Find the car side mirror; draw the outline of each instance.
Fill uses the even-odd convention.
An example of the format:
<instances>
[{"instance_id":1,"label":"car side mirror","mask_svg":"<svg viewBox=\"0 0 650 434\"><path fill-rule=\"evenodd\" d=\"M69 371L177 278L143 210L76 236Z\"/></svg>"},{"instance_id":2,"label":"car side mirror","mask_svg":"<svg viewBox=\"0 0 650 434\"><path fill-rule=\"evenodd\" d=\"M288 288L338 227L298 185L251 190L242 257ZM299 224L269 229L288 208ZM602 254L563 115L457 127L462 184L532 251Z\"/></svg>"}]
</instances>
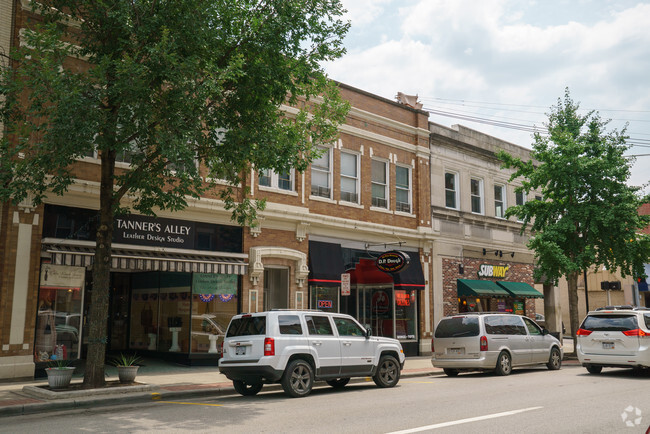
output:
<instances>
[{"instance_id":1,"label":"car side mirror","mask_svg":"<svg viewBox=\"0 0 650 434\"><path fill-rule=\"evenodd\" d=\"M547 328L542 328L542 335L548 335L550 333L549 330L545 329Z\"/></svg>"},{"instance_id":2,"label":"car side mirror","mask_svg":"<svg viewBox=\"0 0 650 434\"><path fill-rule=\"evenodd\" d=\"M365 331L366 333L365 332L365 337L368 338L372 336L372 331L371 327L367 327Z\"/></svg>"}]
</instances>

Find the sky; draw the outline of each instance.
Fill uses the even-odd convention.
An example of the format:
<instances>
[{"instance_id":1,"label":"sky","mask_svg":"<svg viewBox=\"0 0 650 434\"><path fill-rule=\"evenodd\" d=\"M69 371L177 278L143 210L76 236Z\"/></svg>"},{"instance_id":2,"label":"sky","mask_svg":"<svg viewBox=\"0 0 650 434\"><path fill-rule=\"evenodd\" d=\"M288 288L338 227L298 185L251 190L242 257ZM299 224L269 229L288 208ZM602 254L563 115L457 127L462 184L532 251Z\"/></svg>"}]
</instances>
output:
<instances>
[{"instance_id":1,"label":"sky","mask_svg":"<svg viewBox=\"0 0 650 434\"><path fill-rule=\"evenodd\" d=\"M394 100L397 92L416 95L430 114L429 120L447 127L459 124L530 149L534 141L531 132L534 128L543 129L549 112L568 87L573 102L580 103L581 115L595 109L603 120L611 120L606 129L621 131L627 125L628 144L633 144L627 155L646 155L635 158L629 185L646 186L643 191L650 194L650 89L650 1L609 0L341 0L352 26L345 40L347 54L324 66L330 78L386 98Z\"/></svg>"}]
</instances>

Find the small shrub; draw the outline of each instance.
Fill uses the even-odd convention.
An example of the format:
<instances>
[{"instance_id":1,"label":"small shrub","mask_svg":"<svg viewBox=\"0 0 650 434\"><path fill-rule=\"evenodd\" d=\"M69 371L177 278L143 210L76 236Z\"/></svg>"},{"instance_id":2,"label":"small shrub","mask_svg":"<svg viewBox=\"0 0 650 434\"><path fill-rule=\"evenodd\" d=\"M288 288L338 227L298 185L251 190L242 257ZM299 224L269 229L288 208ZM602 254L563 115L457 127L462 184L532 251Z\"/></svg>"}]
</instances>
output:
<instances>
[{"instance_id":1,"label":"small shrub","mask_svg":"<svg viewBox=\"0 0 650 434\"><path fill-rule=\"evenodd\" d=\"M135 354L126 354L121 353L120 356L116 357L111 361L114 366L134 366L142 361L141 357L140 357Z\"/></svg>"}]
</instances>

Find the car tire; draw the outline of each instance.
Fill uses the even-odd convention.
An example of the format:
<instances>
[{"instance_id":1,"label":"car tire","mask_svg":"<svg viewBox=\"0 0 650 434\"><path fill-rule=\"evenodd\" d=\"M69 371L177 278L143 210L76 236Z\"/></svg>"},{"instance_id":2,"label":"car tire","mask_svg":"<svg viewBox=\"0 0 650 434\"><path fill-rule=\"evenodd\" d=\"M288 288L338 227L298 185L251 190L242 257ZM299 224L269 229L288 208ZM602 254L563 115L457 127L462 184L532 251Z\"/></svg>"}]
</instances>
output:
<instances>
[{"instance_id":1,"label":"car tire","mask_svg":"<svg viewBox=\"0 0 650 434\"><path fill-rule=\"evenodd\" d=\"M307 362L301 359L297 359L292 361L288 364L281 380L281 382L284 392L291 397L305 397L311 392L314 380L314 374L311 365Z\"/></svg>"},{"instance_id":2,"label":"car tire","mask_svg":"<svg viewBox=\"0 0 650 434\"><path fill-rule=\"evenodd\" d=\"M246 383L243 381L237 380L233 380L233 385L235 390L240 394L244 396L253 396L257 394L262 389L263 385L262 383Z\"/></svg>"},{"instance_id":3,"label":"car tire","mask_svg":"<svg viewBox=\"0 0 650 434\"><path fill-rule=\"evenodd\" d=\"M562 360L561 353L559 349L555 347L554 346L551 350L548 363L546 365L549 370L558 370L561 368Z\"/></svg>"},{"instance_id":4,"label":"car tire","mask_svg":"<svg viewBox=\"0 0 650 434\"><path fill-rule=\"evenodd\" d=\"M450 377L454 377L458 376L459 372L457 369L445 368L443 368L443 370L446 375Z\"/></svg>"},{"instance_id":5,"label":"car tire","mask_svg":"<svg viewBox=\"0 0 650 434\"><path fill-rule=\"evenodd\" d=\"M587 371L591 374L600 374L602 371L602 366L592 365L587 365L586 367Z\"/></svg>"},{"instance_id":6,"label":"car tire","mask_svg":"<svg viewBox=\"0 0 650 434\"><path fill-rule=\"evenodd\" d=\"M337 378L339 379L328 380L326 381L328 385L336 389L338 389L342 388L348 384L350 380L350 378Z\"/></svg>"},{"instance_id":7,"label":"car tire","mask_svg":"<svg viewBox=\"0 0 650 434\"><path fill-rule=\"evenodd\" d=\"M509 375L512 371L512 363L510 354L502 350L498 357L495 371L497 375L501 376L505 376Z\"/></svg>"},{"instance_id":8,"label":"car tire","mask_svg":"<svg viewBox=\"0 0 650 434\"><path fill-rule=\"evenodd\" d=\"M400 367L398 361L393 356L385 355L380 358L376 373L372 378L376 385L382 388L388 388L393 387L398 383L400 376Z\"/></svg>"}]
</instances>

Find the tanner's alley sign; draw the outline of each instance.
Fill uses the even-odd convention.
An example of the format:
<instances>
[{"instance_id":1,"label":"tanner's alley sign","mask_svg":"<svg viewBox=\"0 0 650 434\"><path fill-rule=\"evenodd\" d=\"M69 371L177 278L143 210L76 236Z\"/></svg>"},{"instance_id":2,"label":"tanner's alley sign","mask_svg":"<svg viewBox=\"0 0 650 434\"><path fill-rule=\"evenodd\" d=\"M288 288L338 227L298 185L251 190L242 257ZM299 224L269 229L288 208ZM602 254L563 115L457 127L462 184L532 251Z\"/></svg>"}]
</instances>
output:
<instances>
[{"instance_id":1,"label":"tanner's alley sign","mask_svg":"<svg viewBox=\"0 0 650 434\"><path fill-rule=\"evenodd\" d=\"M113 240L117 243L133 244L164 247L173 247L187 249L194 249L195 232L194 223L192 222L131 214L124 216L115 217L114 234Z\"/></svg>"}]
</instances>

